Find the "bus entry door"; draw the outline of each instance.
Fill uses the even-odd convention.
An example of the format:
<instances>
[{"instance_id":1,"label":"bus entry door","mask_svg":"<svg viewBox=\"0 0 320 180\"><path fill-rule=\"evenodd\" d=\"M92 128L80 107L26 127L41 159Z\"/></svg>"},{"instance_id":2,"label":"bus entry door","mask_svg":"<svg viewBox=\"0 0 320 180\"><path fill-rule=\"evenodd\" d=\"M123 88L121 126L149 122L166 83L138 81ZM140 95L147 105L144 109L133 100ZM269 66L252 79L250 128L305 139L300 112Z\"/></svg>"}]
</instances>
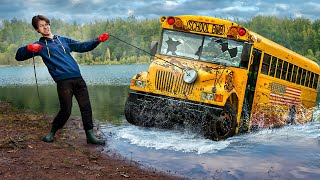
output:
<instances>
[{"instance_id":1,"label":"bus entry door","mask_svg":"<svg viewBox=\"0 0 320 180\"><path fill-rule=\"evenodd\" d=\"M253 49L252 54L252 58L253 58L250 66L249 67L248 75L247 84L244 101L242 112L243 119L248 120L249 120L251 112L253 100L254 98L256 86L256 84L258 73L260 63L261 59L261 51L256 49ZM248 125L248 122L246 122L246 125Z\"/></svg>"}]
</instances>

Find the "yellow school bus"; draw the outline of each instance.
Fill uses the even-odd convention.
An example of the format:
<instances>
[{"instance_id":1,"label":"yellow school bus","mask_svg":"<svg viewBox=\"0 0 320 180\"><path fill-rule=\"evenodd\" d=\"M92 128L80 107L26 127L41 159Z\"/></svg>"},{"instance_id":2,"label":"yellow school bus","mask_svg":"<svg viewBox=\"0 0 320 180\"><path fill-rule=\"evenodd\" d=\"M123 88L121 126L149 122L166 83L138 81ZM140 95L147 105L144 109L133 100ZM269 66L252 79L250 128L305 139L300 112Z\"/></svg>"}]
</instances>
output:
<instances>
[{"instance_id":1,"label":"yellow school bus","mask_svg":"<svg viewBox=\"0 0 320 180\"><path fill-rule=\"evenodd\" d=\"M147 127L174 128L186 128L196 131L213 140L225 139L239 133L248 132L256 129L278 127L289 124L303 123L312 121L312 116L316 101L320 69L318 64L268 39L263 37L236 23L217 18L202 16L183 15L177 16L161 17L160 22L163 27L160 42L152 42L151 49L152 59L148 70L137 74L133 77L130 86L130 90L125 107L125 115L128 122L135 125Z\"/></svg>"}]
</instances>

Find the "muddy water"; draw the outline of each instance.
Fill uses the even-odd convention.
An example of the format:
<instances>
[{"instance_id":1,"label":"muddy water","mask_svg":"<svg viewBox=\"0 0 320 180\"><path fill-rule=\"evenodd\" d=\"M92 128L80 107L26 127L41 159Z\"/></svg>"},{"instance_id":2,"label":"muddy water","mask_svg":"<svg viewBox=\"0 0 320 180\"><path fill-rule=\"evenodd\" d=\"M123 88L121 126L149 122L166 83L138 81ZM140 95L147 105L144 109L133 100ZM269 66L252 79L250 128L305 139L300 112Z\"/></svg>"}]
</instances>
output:
<instances>
[{"instance_id":1,"label":"muddy water","mask_svg":"<svg viewBox=\"0 0 320 180\"><path fill-rule=\"evenodd\" d=\"M181 131L136 127L127 123L123 114L123 109L131 77L139 71L147 68L147 66L123 66L82 66L81 69L84 77L88 83L94 116L104 134L108 139L108 148L128 159L139 163L143 165L193 179L320 179L320 125L318 121L303 125L286 127L277 129L267 129L254 133L236 136L223 141L216 142L205 139L187 130ZM41 112L57 113L58 109L58 104L54 82L50 78L45 67L37 67L40 96L40 101L37 96L36 89L32 67L6 67L0 69L0 100L8 100L18 107L29 108ZM79 116L79 111L74 100L73 115ZM318 109L314 116L320 114Z\"/></svg>"}]
</instances>

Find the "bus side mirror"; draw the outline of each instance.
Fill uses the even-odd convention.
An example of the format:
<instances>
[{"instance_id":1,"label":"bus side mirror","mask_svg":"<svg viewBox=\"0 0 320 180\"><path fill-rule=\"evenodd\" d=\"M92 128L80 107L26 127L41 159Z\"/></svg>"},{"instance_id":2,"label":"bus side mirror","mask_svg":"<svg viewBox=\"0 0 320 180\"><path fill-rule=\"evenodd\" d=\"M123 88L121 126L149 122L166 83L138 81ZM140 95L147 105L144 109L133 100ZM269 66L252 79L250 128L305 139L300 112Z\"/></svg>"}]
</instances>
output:
<instances>
[{"instance_id":1,"label":"bus side mirror","mask_svg":"<svg viewBox=\"0 0 320 180\"><path fill-rule=\"evenodd\" d=\"M157 54L157 50L158 42L156 41L152 41L150 47L150 52L151 56L155 56L156 52Z\"/></svg>"}]
</instances>

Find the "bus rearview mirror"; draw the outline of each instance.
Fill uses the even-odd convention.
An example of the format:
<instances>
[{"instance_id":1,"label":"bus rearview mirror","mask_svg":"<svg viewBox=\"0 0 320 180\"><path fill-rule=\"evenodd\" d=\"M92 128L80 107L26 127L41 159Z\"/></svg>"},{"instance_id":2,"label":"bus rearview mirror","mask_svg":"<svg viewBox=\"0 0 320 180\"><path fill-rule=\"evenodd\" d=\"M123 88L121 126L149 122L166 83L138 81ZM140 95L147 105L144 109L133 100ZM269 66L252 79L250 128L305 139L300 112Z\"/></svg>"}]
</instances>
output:
<instances>
[{"instance_id":1,"label":"bus rearview mirror","mask_svg":"<svg viewBox=\"0 0 320 180\"><path fill-rule=\"evenodd\" d=\"M156 52L157 54L157 50L158 42L156 41L152 41L150 47L150 54L151 56L155 56Z\"/></svg>"}]
</instances>

